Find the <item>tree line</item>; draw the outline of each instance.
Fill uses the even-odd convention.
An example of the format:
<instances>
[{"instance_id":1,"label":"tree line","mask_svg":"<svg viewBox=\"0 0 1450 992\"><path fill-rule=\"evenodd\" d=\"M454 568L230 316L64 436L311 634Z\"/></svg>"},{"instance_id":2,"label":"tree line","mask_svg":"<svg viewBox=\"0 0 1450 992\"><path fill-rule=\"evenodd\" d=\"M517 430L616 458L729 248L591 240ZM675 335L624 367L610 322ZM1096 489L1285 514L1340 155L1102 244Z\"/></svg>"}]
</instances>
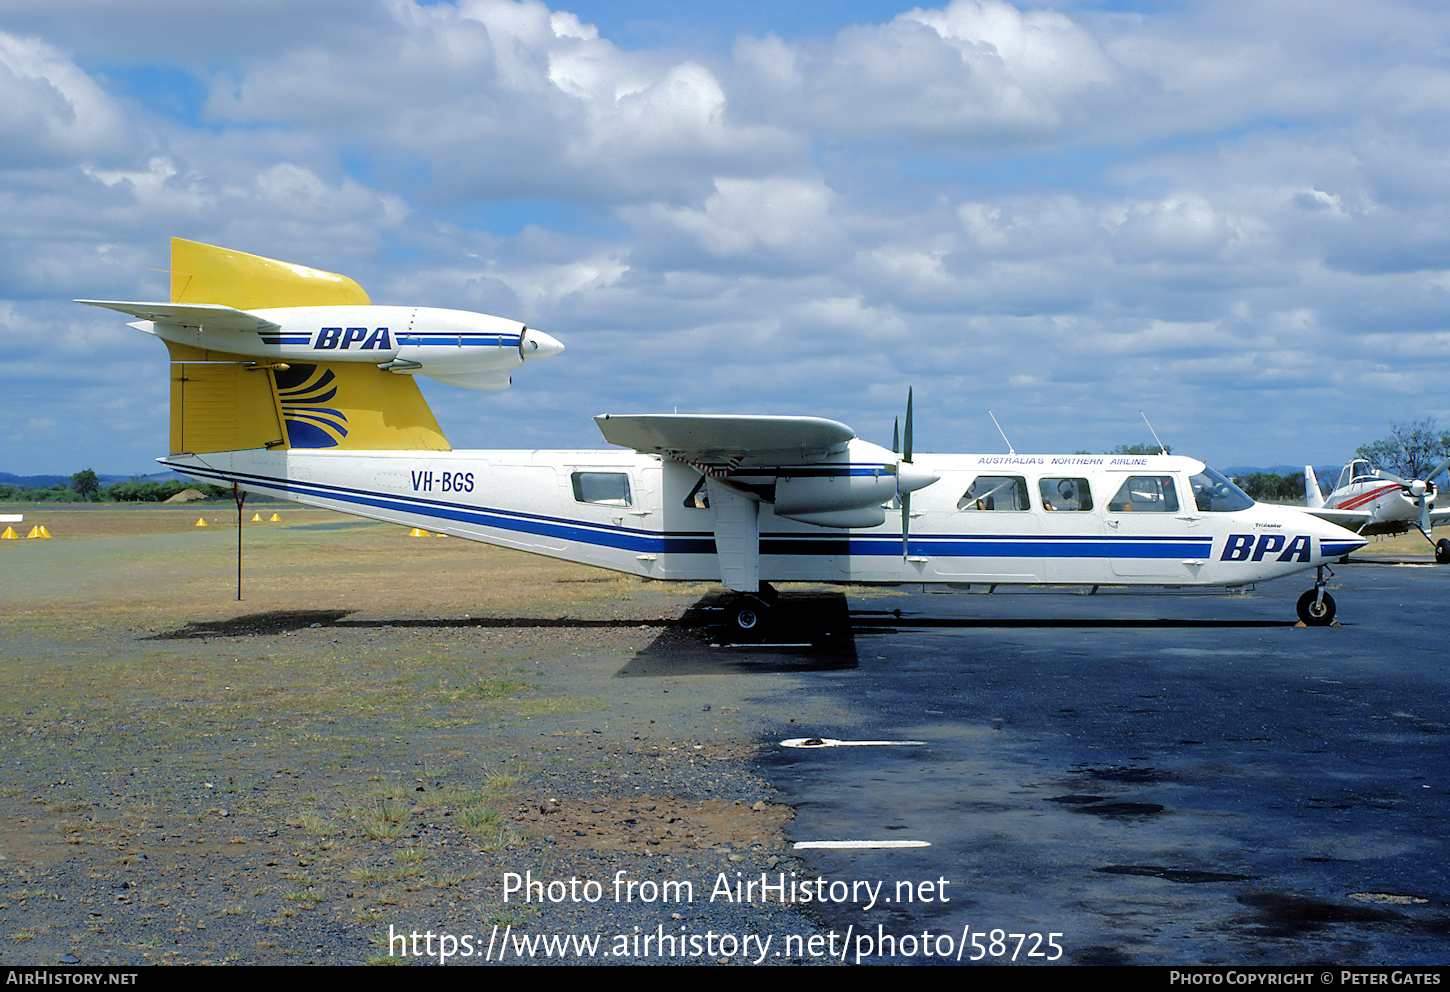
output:
<instances>
[{"instance_id":1,"label":"tree line","mask_svg":"<svg viewBox=\"0 0 1450 992\"><path fill-rule=\"evenodd\" d=\"M1431 416L1423 420L1402 424L1392 422L1390 436L1355 449L1356 456L1370 462L1373 466L1390 471L1407 480L1419 479L1450 455L1450 431L1438 430L1435 417Z\"/></svg>"},{"instance_id":2,"label":"tree line","mask_svg":"<svg viewBox=\"0 0 1450 992\"><path fill-rule=\"evenodd\" d=\"M178 480L164 482L135 478L106 486L102 485L94 470L86 469L71 476L69 482L48 486L31 486L0 484L0 502L24 502L29 503L52 502L162 502L187 489L197 489L209 498L218 498L231 495L231 489Z\"/></svg>"}]
</instances>

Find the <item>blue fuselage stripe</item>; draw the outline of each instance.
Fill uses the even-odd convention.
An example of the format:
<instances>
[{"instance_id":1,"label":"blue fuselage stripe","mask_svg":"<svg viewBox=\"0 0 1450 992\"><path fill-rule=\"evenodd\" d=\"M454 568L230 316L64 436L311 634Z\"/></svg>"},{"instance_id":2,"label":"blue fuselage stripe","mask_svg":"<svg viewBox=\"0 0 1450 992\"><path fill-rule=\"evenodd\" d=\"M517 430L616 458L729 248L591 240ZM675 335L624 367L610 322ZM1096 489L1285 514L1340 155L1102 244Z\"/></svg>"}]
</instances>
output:
<instances>
[{"instance_id":1,"label":"blue fuselage stripe","mask_svg":"<svg viewBox=\"0 0 1450 992\"><path fill-rule=\"evenodd\" d=\"M509 531L643 553L716 554L713 532L647 532L506 510L474 507L415 497L371 493L342 487L235 472L227 473L195 466L163 463L188 474L255 485L276 491ZM1205 559L1211 554L1212 538L1088 536L922 534L910 536L910 553L963 558L1074 558ZM901 556L900 534L859 535L760 534L761 555Z\"/></svg>"},{"instance_id":2,"label":"blue fuselage stripe","mask_svg":"<svg viewBox=\"0 0 1450 992\"><path fill-rule=\"evenodd\" d=\"M475 346L519 348L520 335L464 333L460 334L403 334L397 336L397 347L426 346L451 347L464 347ZM260 337L263 344L306 347L313 343L313 335L291 333L275 334L261 333ZM339 349L335 346L331 348L313 348L318 351L335 351ZM382 349L391 352L396 348Z\"/></svg>"},{"instance_id":3,"label":"blue fuselage stripe","mask_svg":"<svg viewBox=\"0 0 1450 992\"><path fill-rule=\"evenodd\" d=\"M465 334L400 334L397 338L399 347L418 346L445 346L452 347L463 346L518 347L520 339L519 335L488 335L463 333Z\"/></svg>"}]
</instances>

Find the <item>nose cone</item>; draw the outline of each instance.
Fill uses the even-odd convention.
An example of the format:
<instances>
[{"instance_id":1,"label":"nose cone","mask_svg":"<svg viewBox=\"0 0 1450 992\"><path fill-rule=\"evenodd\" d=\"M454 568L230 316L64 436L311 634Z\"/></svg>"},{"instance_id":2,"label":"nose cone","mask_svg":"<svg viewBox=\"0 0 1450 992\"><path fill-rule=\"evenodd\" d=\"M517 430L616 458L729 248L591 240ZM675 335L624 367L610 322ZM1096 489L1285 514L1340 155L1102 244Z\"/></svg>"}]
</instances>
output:
<instances>
[{"instance_id":1,"label":"nose cone","mask_svg":"<svg viewBox=\"0 0 1450 992\"><path fill-rule=\"evenodd\" d=\"M1346 556L1367 544L1367 539L1354 532L1330 523L1321 521L1317 537L1322 556L1326 559L1336 559Z\"/></svg>"},{"instance_id":2,"label":"nose cone","mask_svg":"<svg viewBox=\"0 0 1450 992\"><path fill-rule=\"evenodd\" d=\"M520 340L520 353L524 361L541 360L558 354L565 350L565 346L555 338L548 334L532 328L525 328Z\"/></svg>"},{"instance_id":3,"label":"nose cone","mask_svg":"<svg viewBox=\"0 0 1450 992\"><path fill-rule=\"evenodd\" d=\"M898 493L909 493L925 487L937 481L940 477L937 473L921 468L909 462L901 461L898 465Z\"/></svg>"}]
</instances>

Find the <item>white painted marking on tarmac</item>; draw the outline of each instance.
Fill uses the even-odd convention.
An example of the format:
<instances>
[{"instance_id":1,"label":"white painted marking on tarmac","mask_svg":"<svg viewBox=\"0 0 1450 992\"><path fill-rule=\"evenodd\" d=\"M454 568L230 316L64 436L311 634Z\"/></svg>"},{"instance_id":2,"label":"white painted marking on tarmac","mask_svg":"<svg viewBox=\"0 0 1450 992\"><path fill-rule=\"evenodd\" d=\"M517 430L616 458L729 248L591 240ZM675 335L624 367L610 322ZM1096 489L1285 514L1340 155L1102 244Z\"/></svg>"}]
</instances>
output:
<instances>
[{"instance_id":1,"label":"white painted marking on tarmac","mask_svg":"<svg viewBox=\"0 0 1450 992\"><path fill-rule=\"evenodd\" d=\"M793 849L880 849L903 848L919 848L931 846L930 842L919 840L822 840L796 842Z\"/></svg>"},{"instance_id":2,"label":"white painted marking on tarmac","mask_svg":"<svg viewBox=\"0 0 1450 992\"><path fill-rule=\"evenodd\" d=\"M817 738L804 738L788 739L781 742L781 746L793 748L855 747L860 746L924 746L927 742L911 740L891 741L849 741L815 737Z\"/></svg>"}]
</instances>

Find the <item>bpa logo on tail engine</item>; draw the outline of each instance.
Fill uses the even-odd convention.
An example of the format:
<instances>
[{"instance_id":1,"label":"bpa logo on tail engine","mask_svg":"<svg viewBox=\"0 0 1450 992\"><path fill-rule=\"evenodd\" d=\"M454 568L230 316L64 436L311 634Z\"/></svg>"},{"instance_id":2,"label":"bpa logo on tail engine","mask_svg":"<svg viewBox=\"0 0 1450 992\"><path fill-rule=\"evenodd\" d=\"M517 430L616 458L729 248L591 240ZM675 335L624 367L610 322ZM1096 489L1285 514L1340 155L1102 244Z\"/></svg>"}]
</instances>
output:
<instances>
[{"instance_id":1,"label":"bpa logo on tail engine","mask_svg":"<svg viewBox=\"0 0 1450 992\"><path fill-rule=\"evenodd\" d=\"M318 334L313 345L314 350L347 350L355 341L362 341L359 350L391 350L389 328L381 327L370 332L367 327L323 327Z\"/></svg>"}]
</instances>

